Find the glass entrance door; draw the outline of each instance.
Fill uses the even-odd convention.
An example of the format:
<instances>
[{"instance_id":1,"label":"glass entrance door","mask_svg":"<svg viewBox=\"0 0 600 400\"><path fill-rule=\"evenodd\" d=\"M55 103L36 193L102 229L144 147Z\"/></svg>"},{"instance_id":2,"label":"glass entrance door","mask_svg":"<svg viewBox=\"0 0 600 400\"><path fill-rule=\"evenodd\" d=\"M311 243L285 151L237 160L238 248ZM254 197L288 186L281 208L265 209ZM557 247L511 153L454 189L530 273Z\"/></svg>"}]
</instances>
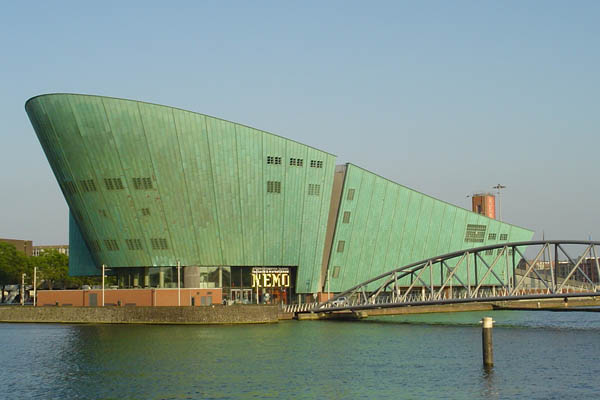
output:
<instances>
[{"instance_id":1,"label":"glass entrance door","mask_svg":"<svg viewBox=\"0 0 600 400\"><path fill-rule=\"evenodd\" d=\"M253 301L253 294L252 289L231 289L231 299L234 303L251 304Z\"/></svg>"}]
</instances>

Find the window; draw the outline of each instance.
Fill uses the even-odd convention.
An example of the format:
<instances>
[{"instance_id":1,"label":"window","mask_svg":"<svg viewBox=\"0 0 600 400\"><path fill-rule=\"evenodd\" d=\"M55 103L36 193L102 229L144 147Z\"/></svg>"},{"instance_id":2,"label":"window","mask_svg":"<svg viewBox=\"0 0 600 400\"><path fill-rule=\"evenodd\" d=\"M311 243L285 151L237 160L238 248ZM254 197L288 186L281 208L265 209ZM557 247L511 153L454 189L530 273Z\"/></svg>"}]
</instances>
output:
<instances>
[{"instance_id":1,"label":"window","mask_svg":"<svg viewBox=\"0 0 600 400\"><path fill-rule=\"evenodd\" d=\"M322 168L323 166L323 162L319 160L311 160L310 163L310 167L315 168Z\"/></svg>"},{"instance_id":2,"label":"window","mask_svg":"<svg viewBox=\"0 0 600 400\"><path fill-rule=\"evenodd\" d=\"M94 252L100 252L101 250L100 246L100 242L98 240L94 240L90 242L91 248L91 250Z\"/></svg>"},{"instance_id":3,"label":"window","mask_svg":"<svg viewBox=\"0 0 600 400\"><path fill-rule=\"evenodd\" d=\"M504 241L508 240L508 234L500 234L500 239L498 240Z\"/></svg>"},{"instance_id":4,"label":"window","mask_svg":"<svg viewBox=\"0 0 600 400\"><path fill-rule=\"evenodd\" d=\"M142 250L142 244L140 239L125 239L125 241L129 250Z\"/></svg>"},{"instance_id":5,"label":"window","mask_svg":"<svg viewBox=\"0 0 600 400\"><path fill-rule=\"evenodd\" d=\"M151 178L147 177L135 177L137 178L133 178L133 184L135 189L140 190L148 190L153 188L152 182Z\"/></svg>"},{"instance_id":6,"label":"window","mask_svg":"<svg viewBox=\"0 0 600 400\"><path fill-rule=\"evenodd\" d=\"M279 156L267 156L267 164L280 165L281 163L281 157Z\"/></svg>"},{"instance_id":7,"label":"window","mask_svg":"<svg viewBox=\"0 0 600 400\"><path fill-rule=\"evenodd\" d=\"M81 187L83 188L84 192L90 192L97 191L97 189L95 183L93 179L88 179L90 180L81 180L80 183Z\"/></svg>"},{"instance_id":8,"label":"window","mask_svg":"<svg viewBox=\"0 0 600 400\"><path fill-rule=\"evenodd\" d=\"M349 223L350 221L350 211L345 211L343 214L343 218L342 223Z\"/></svg>"},{"instance_id":9,"label":"window","mask_svg":"<svg viewBox=\"0 0 600 400\"><path fill-rule=\"evenodd\" d=\"M270 193L280 193L281 191L281 182L279 181L268 181L267 184L267 192Z\"/></svg>"},{"instance_id":10,"label":"window","mask_svg":"<svg viewBox=\"0 0 600 400\"><path fill-rule=\"evenodd\" d=\"M289 166L295 166L302 167L303 165L303 159L295 158L290 158Z\"/></svg>"},{"instance_id":11,"label":"window","mask_svg":"<svg viewBox=\"0 0 600 400\"><path fill-rule=\"evenodd\" d=\"M123 190L124 188L121 178L104 178L104 182L107 190Z\"/></svg>"},{"instance_id":12,"label":"window","mask_svg":"<svg viewBox=\"0 0 600 400\"><path fill-rule=\"evenodd\" d=\"M107 211L104 209L99 209L99 214L104 217L107 217Z\"/></svg>"},{"instance_id":13,"label":"window","mask_svg":"<svg viewBox=\"0 0 600 400\"><path fill-rule=\"evenodd\" d=\"M167 239L163 238L151 238L151 245L153 250L164 250L168 249Z\"/></svg>"},{"instance_id":14,"label":"window","mask_svg":"<svg viewBox=\"0 0 600 400\"><path fill-rule=\"evenodd\" d=\"M119 246L117 241L113 239L106 239L104 241L106 248L110 251L117 251L119 250Z\"/></svg>"},{"instance_id":15,"label":"window","mask_svg":"<svg viewBox=\"0 0 600 400\"><path fill-rule=\"evenodd\" d=\"M345 241L339 240L341 241L338 241L337 251L338 253L342 253L344 251L345 245Z\"/></svg>"},{"instance_id":16,"label":"window","mask_svg":"<svg viewBox=\"0 0 600 400\"><path fill-rule=\"evenodd\" d=\"M485 255L493 255L493 249L490 249L485 251Z\"/></svg>"},{"instance_id":17,"label":"window","mask_svg":"<svg viewBox=\"0 0 600 400\"><path fill-rule=\"evenodd\" d=\"M485 238L485 233L488 226L482 225L468 224L466 228L465 237L464 242L483 242Z\"/></svg>"},{"instance_id":18,"label":"window","mask_svg":"<svg viewBox=\"0 0 600 400\"><path fill-rule=\"evenodd\" d=\"M488 238L488 240L496 240L497 234L495 233L489 233Z\"/></svg>"},{"instance_id":19,"label":"window","mask_svg":"<svg viewBox=\"0 0 600 400\"><path fill-rule=\"evenodd\" d=\"M63 185L64 190L66 194L76 194L78 191L76 185L71 181L65 181Z\"/></svg>"},{"instance_id":20,"label":"window","mask_svg":"<svg viewBox=\"0 0 600 400\"><path fill-rule=\"evenodd\" d=\"M337 278L339 277L340 267L341 266L334 266L332 276L332 278Z\"/></svg>"},{"instance_id":21,"label":"window","mask_svg":"<svg viewBox=\"0 0 600 400\"><path fill-rule=\"evenodd\" d=\"M355 189L349 189L347 195L347 199L348 201L352 201L354 198L355 193Z\"/></svg>"},{"instance_id":22,"label":"window","mask_svg":"<svg viewBox=\"0 0 600 400\"><path fill-rule=\"evenodd\" d=\"M309 184L308 187L308 195L320 196L320 185L316 184Z\"/></svg>"},{"instance_id":23,"label":"window","mask_svg":"<svg viewBox=\"0 0 600 400\"><path fill-rule=\"evenodd\" d=\"M148 216L150 215L150 211L149 208L142 208L141 211L143 216Z\"/></svg>"}]
</instances>

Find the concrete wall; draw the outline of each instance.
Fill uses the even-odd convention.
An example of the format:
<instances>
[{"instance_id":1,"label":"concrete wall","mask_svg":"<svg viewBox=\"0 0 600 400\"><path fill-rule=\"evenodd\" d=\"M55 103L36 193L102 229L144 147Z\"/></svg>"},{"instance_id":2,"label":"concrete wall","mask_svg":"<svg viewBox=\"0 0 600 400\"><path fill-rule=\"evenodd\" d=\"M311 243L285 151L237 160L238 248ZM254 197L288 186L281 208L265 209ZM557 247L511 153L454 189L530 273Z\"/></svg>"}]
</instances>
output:
<instances>
[{"instance_id":1,"label":"concrete wall","mask_svg":"<svg viewBox=\"0 0 600 400\"><path fill-rule=\"evenodd\" d=\"M278 321L278 306L240 305L228 306L216 305L209 307L75 307L0 307L0 322L60 323L127 323L170 324L226 324L249 323L270 323Z\"/></svg>"},{"instance_id":2,"label":"concrete wall","mask_svg":"<svg viewBox=\"0 0 600 400\"><path fill-rule=\"evenodd\" d=\"M129 305L142 306L178 306L178 289L115 289L111 290L105 290L104 297L105 295L104 305L116 305L120 303L123 306ZM37 305L42 306L65 305L77 307L90 306L90 300L96 295L97 305L101 306L102 290L43 290L37 292ZM193 302L195 306L221 304L222 300L222 290L218 288L213 289L181 288L181 306L191 306Z\"/></svg>"}]
</instances>

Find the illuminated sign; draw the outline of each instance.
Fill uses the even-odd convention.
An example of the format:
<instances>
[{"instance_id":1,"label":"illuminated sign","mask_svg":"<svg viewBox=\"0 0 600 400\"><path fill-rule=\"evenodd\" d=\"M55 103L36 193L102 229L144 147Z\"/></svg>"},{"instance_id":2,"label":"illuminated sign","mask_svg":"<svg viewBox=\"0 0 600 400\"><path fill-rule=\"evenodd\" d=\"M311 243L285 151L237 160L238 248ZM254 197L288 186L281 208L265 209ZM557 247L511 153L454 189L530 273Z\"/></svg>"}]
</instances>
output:
<instances>
[{"instance_id":1,"label":"illuminated sign","mask_svg":"<svg viewBox=\"0 0 600 400\"><path fill-rule=\"evenodd\" d=\"M289 268L273 267L254 267L252 270L252 288L265 288L290 287L290 279Z\"/></svg>"}]
</instances>

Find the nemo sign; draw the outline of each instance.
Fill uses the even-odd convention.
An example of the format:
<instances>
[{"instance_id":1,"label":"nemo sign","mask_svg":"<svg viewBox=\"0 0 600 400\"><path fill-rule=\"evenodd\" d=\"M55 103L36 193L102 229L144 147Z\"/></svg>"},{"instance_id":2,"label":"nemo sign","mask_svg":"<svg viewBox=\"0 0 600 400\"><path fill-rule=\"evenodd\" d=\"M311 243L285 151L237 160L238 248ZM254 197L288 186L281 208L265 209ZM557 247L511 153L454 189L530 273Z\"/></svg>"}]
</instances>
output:
<instances>
[{"instance_id":1,"label":"nemo sign","mask_svg":"<svg viewBox=\"0 0 600 400\"><path fill-rule=\"evenodd\" d=\"M280 268L258 267L254 267L252 270L252 288L265 288L290 287L290 279L289 268Z\"/></svg>"}]
</instances>

